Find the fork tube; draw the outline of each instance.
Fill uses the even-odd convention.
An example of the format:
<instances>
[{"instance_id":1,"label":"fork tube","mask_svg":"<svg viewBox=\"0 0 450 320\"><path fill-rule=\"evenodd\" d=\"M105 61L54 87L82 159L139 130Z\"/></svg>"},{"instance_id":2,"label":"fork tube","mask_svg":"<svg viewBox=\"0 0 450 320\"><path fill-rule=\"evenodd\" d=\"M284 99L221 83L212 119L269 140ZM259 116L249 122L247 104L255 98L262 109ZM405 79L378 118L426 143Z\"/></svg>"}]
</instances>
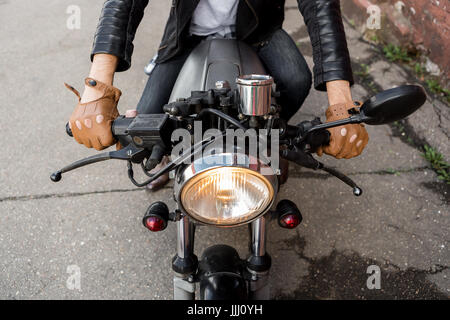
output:
<instances>
[{"instance_id":1,"label":"fork tube","mask_svg":"<svg viewBox=\"0 0 450 320\"><path fill-rule=\"evenodd\" d=\"M266 252L266 217L262 217L252 222L251 227L251 234L252 240L251 247L252 255L262 257L260 256L265 256Z\"/></svg>"},{"instance_id":2,"label":"fork tube","mask_svg":"<svg viewBox=\"0 0 450 320\"><path fill-rule=\"evenodd\" d=\"M175 273L173 281L174 287L174 300L195 300L195 282L193 281L193 277L197 269L198 264L198 260L194 253L194 240L195 226L186 215L177 222L177 254L172 261L172 268Z\"/></svg>"},{"instance_id":3,"label":"fork tube","mask_svg":"<svg viewBox=\"0 0 450 320\"><path fill-rule=\"evenodd\" d=\"M249 298L253 300L267 300L270 298L269 273L271 265L271 258L266 252L266 217L262 217L252 222L250 229L251 231L251 254L247 261L247 269L252 275L251 279L249 282Z\"/></svg>"},{"instance_id":4,"label":"fork tube","mask_svg":"<svg viewBox=\"0 0 450 320\"><path fill-rule=\"evenodd\" d=\"M177 253L180 258L187 258L193 254L194 246L194 236L195 228L194 224L190 222L188 216L185 216L179 220L177 224Z\"/></svg>"}]
</instances>

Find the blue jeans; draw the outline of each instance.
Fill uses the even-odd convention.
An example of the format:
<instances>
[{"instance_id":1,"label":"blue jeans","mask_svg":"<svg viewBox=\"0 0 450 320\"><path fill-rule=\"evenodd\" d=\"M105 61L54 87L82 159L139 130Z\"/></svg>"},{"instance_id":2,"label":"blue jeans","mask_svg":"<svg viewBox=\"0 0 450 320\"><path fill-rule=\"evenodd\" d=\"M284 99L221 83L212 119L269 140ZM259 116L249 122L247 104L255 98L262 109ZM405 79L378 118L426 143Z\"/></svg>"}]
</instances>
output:
<instances>
[{"instance_id":1,"label":"blue jeans","mask_svg":"<svg viewBox=\"0 0 450 320\"><path fill-rule=\"evenodd\" d=\"M275 80L280 96L277 100L282 107L281 117L288 120L297 112L308 95L312 82L311 72L303 56L295 43L289 35L283 30L279 29L272 35L271 39L261 46L254 48L263 63L267 71ZM162 113L162 109L163 105L167 104L173 87L180 71L185 61L197 43L193 42L189 49L182 54L166 62L156 65L151 73L137 108L138 113Z\"/></svg>"}]
</instances>

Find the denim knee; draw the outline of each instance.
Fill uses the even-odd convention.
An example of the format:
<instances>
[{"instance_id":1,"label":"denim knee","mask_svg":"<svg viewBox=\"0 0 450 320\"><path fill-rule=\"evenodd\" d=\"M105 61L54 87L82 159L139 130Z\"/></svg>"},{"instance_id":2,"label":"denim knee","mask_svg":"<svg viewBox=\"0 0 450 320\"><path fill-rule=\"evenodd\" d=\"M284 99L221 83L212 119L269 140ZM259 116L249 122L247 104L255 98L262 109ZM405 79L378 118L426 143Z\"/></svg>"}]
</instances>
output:
<instances>
[{"instance_id":1,"label":"denim knee","mask_svg":"<svg viewBox=\"0 0 450 320\"><path fill-rule=\"evenodd\" d=\"M299 107L301 106L308 95L310 90L312 86L312 75L307 65L306 67L300 69L296 75L289 80L287 90L292 100L295 100L295 104Z\"/></svg>"}]
</instances>

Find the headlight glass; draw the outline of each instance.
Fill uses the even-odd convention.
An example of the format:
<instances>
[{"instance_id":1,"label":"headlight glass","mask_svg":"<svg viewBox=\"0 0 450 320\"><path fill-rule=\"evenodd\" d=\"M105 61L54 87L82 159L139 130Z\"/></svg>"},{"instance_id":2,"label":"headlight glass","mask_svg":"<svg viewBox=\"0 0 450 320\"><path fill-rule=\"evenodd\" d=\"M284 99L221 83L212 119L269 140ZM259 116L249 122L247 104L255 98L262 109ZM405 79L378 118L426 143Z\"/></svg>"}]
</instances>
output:
<instances>
[{"instance_id":1,"label":"headlight glass","mask_svg":"<svg viewBox=\"0 0 450 320\"><path fill-rule=\"evenodd\" d=\"M258 173L248 169L235 167L219 167L221 168L210 169L195 176L185 184L181 192L181 202L186 212L191 215L194 219L205 223L223 226L230 226L240 224L253 219L266 210L271 203L274 196L274 191L272 186L264 176Z\"/></svg>"}]
</instances>

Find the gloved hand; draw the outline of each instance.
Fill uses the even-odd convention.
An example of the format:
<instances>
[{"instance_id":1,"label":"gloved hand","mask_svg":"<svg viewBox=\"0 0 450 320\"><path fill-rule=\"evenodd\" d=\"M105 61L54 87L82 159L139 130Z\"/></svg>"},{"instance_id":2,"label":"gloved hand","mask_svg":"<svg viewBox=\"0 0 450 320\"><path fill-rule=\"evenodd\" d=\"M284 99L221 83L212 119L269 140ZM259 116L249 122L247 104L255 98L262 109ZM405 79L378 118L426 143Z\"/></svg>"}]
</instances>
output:
<instances>
[{"instance_id":1,"label":"gloved hand","mask_svg":"<svg viewBox=\"0 0 450 320\"><path fill-rule=\"evenodd\" d=\"M322 146L317 149L316 153L320 156L324 153L333 156L338 159L344 158L348 159L360 155L367 144L369 139L368 133L362 124L351 124L327 129L331 133L329 146ZM354 108L358 108L361 106L361 102L354 101L354 103L349 101L348 103L343 103L331 105L326 112L327 122L329 122L347 118L349 117L348 110Z\"/></svg>"},{"instance_id":2,"label":"gloved hand","mask_svg":"<svg viewBox=\"0 0 450 320\"><path fill-rule=\"evenodd\" d=\"M86 78L85 81L86 86L98 91L100 98L85 103L81 103L81 97L78 91L71 86L65 83L66 87L77 95L79 101L70 118L69 123L73 136L78 143L83 144L89 148L94 148L97 150L101 150L113 145L116 141L112 134L111 127L112 123L119 115L117 105L121 95L121 91L115 87L91 78Z\"/></svg>"}]
</instances>

